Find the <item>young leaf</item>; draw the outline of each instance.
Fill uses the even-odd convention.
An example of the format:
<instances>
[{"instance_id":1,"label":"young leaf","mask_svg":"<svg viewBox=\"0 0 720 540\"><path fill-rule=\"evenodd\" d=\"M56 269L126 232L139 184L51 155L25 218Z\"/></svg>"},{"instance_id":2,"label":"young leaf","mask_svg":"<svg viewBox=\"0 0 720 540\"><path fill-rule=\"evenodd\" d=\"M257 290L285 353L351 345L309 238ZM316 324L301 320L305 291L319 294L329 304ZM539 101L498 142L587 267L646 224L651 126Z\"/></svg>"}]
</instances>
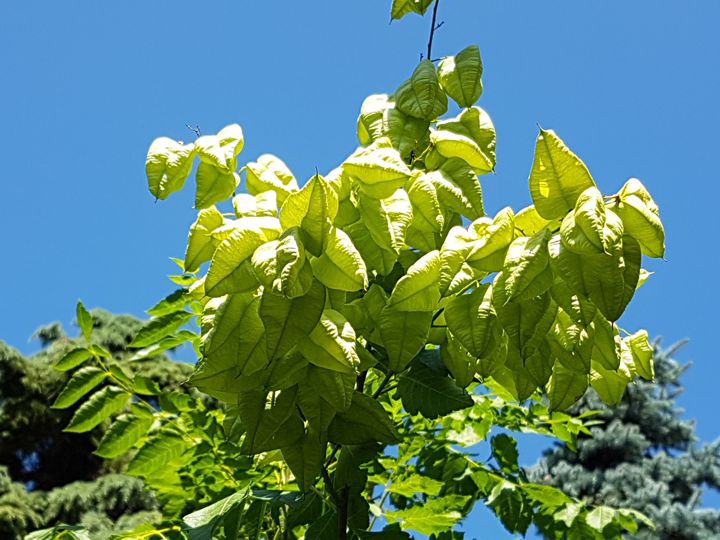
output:
<instances>
[{"instance_id":1,"label":"young leaf","mask_svg":"<svg viewBox=\"0 0 720 540\"><path fill-rule=\"evenodd\" d=\"M548 384L547 392L549 397L551 410L564 410L574 404L582 397L586 390L588 385L588 375L583 371L578 371L569 369L562 364L556 362L553 369L553 373Z\"/></svg>"},{"instance_id":2,"label":"young leaf","mask_svg":"<svg viewBox=\"0 0 720 540\"><path fill-rule=\"evenodd\" d=\"M399 311L386 306L380 313L377 323L382 341L388 355L389 369L396 373L402 371L410 362L425 346L433 315L432 311L424 312Z\"/></svg>"},{"instance_id":3,"label":"young leaf","mask_svg":"<svg viewBox=\"0 0 720 540\"><path fill-rule=\"evenodd\" d=\"M103 371L98 368L91 366L86 366L76 371L64 387L53 404L51 408L60 409L64 409L72 405L103 381L107 376L107 372Z\"/></svg>"},{"instance_id":4,"label":"young leaf","mask_svg":"<svg viewBox=\"0 0 720 540\"><path fill-rule=\"evenodd\" d=\"M148 151L146 163L146 173L150 192L157 199L165 199L172 193L181 189L190 173L195 153L194 144L184 145L166 137L161 137L154 140Z\"/></svg>"},{"instance_id":5,"label":"young leaf","mask_svg":"<svg viewBox=\"0 0 720 540\"><path fill-rule=\"evenodd\" d=\"M224 218L214 205L207 208L200 210L196 220L193 224L190 229L184 262L184 271L189 272L197 271L199 265L211 259L215 249L220 242L212 236L212 232L224 224Z\"/></svg>"},{"instance_id":6,"label":"young leaf","mask_svg":"<svg viewBox=\"0 0 720 540\"><path fill-rule=\"evenodd\" d=\"M131 394L116 386L107 386L94 394L78 408L68 425L63 431L69 432L80 433L89 431L113 414L124 408L131 396Z\"/></svg>"},{"instance_id":7,"label":"young leaf","mask_svg":"<svg viewBox=\"0 0 720 540\"><path fill-rule=\"evenodd\" d=\"M482 93L483 89L481 77L482 77L483 67L479 49L476 45L470 45L455 56L449 56L442 59L438 67L439 81L446 93L462 107L468 108L476 103Z\"/></svg>"},{"instance_id":8,"label":"young leaf","mask_svg":"<svg viewBox=\"0 0 720 540\"><path fill-rule=\"evenodd\" d=\"M223 169L202 160L197 168L196 177L196 185L195 208L200 210L210 207L216 203L224 200L230 197L234 192L240 182L240 177L236 172Z\"/></svg>"},{"instance_id":9,"label":"young leaf","mask_svg":"<svg viewBox=\"0 0 720 540\"><path fill-rule=\"evenodd\" d=\"M324 286L315 281L306 295L297 298L289 299L266 292L262 296L259 313L266 330L267 348L268 358L272 359L281 357L304 338L313 330L320 319L325 305L326 292Z\"/></svg>"},{"instance_id":10,"label":"young leaf","mask_svg":"<svg viewBox=\"0 0 720 540\"><path fill-rule=\"evenodd\" d=\"M183 517L183 529L190 540L211 540L217 536L213 533L220 520L230 513L238 511L241 504L243 504L250 494L250 490L246 488L212 504Z\"/></svg>"},{"instance_id":11,"label":"young leaf","mask_svg":"<svg viewBox=\"0 0 720 540\"><path fill-rule=\"evenodd\" d=\"M290 194L298 190L298 185L296 180L292 173L284 162L274 155L268 154L263 154L258 158L257 162L250 162L245 166L247 187L249 194L256 195L271 190L275 192L277 197L277 202L281 205Z\"/></svg>"},{"instance_id":12,"label":"young leaf","mask_svg":"<svg viewBox=\"0 0 720 540\"><path fill-rule=\"evenodd\" d=\"M135 348L142 348L156 343L173 333L189 321L195 315L186 311L176 311L159 317L153 318L142 326L129 346Z\"/></svg>"},{"instance_id":13,"label":"young leaf","mask_svg":"<svg viewBox=\"0 0 720 540\"><path fill-rule=\"evenodd\" d=\"M409 13L416 13L422 15L425 13L434 0L393 0L391 8L391 19L399 19Z\"/></svg>"},{"instance_id":14,"label":"young leaf","mask_svg":"<svg viewBox=\"0 0 720 540\"><path fill-rule=\"evenodd\" d=\"M91 337L93 326L93 321L92 316L89 312L79 300L76 309L76 317L78 324L85 339L88 344L91 342Z\"/></svg>"},{"instance_id":15,"label":"young leaf","mask_svg":"<svg viewBox=\"0 0 720 540\"><path fill-rule=\"evenodd\" d=\"M319 367L349 374L353 373L359 363L359 359L355 350L355 342L356 336L353 328L342 314L332 309L325 309L318 323L306 339L300 341L299 346L300 351L310 363Z\"/></svg>"},{"instance_id":16,"label":"young leaf","mask_svg":"<svg viewBox=\"0 0 720 540\"><path fill-rule=\"evenodd\" d=\"M296 444L282 449L283 456L294 475L300 489L305 492L309 491L313 486L322 469L326 455L327 441L323 436L311 430L304 435Z\"/></svg>"},{"instance_id":17,"label":"young leaf","mask_svg":"<svg viewBox=\"0 0 720 540\"><path fill-rule=\"evenodd\" d=\"M347 411L338 413L330 424L328 430L328 439L335 443L345 445L357 445L375 442L390 444L398 441L398 436L390 418L378 401L362 393L355 392L350 407Z\"/></svg>"},{"instance_id":18,"label":"young leaf","mask_svg":"<svg viewBox=\"0 0 720 540\"><path fill-rule=\"evenodd\" d=\"M368 275L364 260L348 235L340 229L333 227L329 233L324 251L321 256L311 260L314 276L324 285L330 289L349 292L358 291L368 287Z\"/></svg>"},{"instance_id":19,"label":"young leaf","mask_svg":"<svg viewBox=\"0 0 720 540\"><path fill-rule=\"evenodd\" d=\"M250 226L236 228L220 243L214 253L205 283L205 289L207 296L218 297L231 293L244 292L255 289L258 283L253 272L250 260L255 250L266 242L276 239L279 235L279 230L273 231Z\"/></svg>"},{"instance_id":20,"label":"young leaf","mask_svg":"<svg viewBox=\"0 0 720 540\"><path fill-rule=\"evenodd\" d=\"M573 209L580 194L588 188L596 185L585 165L565 144L553 131L540 129L536 144L534 161L529 181L531 194L537 211L543 218L550 220L564 216L566 212Z\"/></svg>"},{"instance_id":21,"label":"young leaf","mask_svg":"<svg viewBox=\"0 0 720 540\"><path fill-rule=\"evenodd\" d=\"M439 251L435 250L423 256L408 269L406 274L396 283L388 302L388 307L398 311L425 312L435 310L440 300L440 279L442 264L442 259Z\"/></svg>"},{"instance_id":22,"label":"young leaf","mask_svg":"<svg viewBox=\"0 0 720 540\"><path fill-rule=\"evenodd\" d=\"M93 356L93 352L83 347L73 349L68 352L57 362L53 366L54 369L61 371L68 371L80 365Z\"/></svg>"},{"instance_id":23,"label":"young leaf","mask_svg":"<svg viewBox=\"0 0 720 540\"><path fill-rule=\"evenodd\" d=\"M639 180L631 178L614 198L613 209L622 219L626 233L632 236L640 243L643 253L651 257L663 257L665 249L665 235L663 226L659 216L658 207L647 190Z\"/></svg>"},{"instance_id":24,"label":"young leaf","mask_svg":"<svg viewBox=\"0 0 720 540\"><path fill-rule=\"evenodd\" d=\"M186 448L186 441L175 431L169 428L162 428L159 432L143 445L129 464L126 473L135 476L150 477L157 471L168 465L168 463L182 455Z\"/></svg>"},{"instance_id":25,"label":"young leaf","mask_svg":"<svg viewBox=\"0 0 720 540\"><path fill-rule=\"evenodd\" d=\"M335 192L327 181L317 173L301 190L290 194L285 201L280 211L280 223L285 230L298 226L304 233L303 240L307 250L316 256L320 256L325 248L326 240L338 211L338 200Z\"/></svg>"},{"instance_id":26,"label":"young leaf","mask_svg":"<svg viewBox=\"0 0 720 540\"><path fill-rule=\"evenodd\" d=\"M431 367L422 361L421 357L417 357L412 364L410 369L400 377L398 385L398 394L406 410L411 414L421 414L426 418L434 419L473 405L473 400L466 391L456 385L454 381L442 370Z\"/></svg>"},{"instance_id":27,"label":"young leaf","mask_svg":"<svg viewBox=\"0 0 720 540\"><path fill-rule=\"evenodd\" d=\"M130 414L126 414L117 418L104 434L97 448L94 453L97 455L106 459L112 459L122 455L135 445L142 437L146 435L155 420L151 414L137 416Z\"/></svg>"},{"instance_id":28,"label":"young leaf","mask_svg":"<svg viewBox=\"0 0 720 540\"><path fill-rule=\"evenodd\" d=\"M469 497L457 495L447 495L440 498L429 499L426 503L418 503L406 509L387 512L386 516L390 522L400 521L403 529L411 529L425 535L439 534L450 529L462 519L464 506Z\"/></svg>"},{"instance_id":29,"label":"young leaf","mask_svg":"<svg viewBox=\"0 0 720 540\"><path fill-rule=\"evenodd\" d=\"M400 85L394 95L397 109L403 113L413 117L431 121L436 119L447 111L447 96L440 86L437 76L436 68L430 60L426 59L420 62L409 79Z\"/></svg>"}]
</instances>

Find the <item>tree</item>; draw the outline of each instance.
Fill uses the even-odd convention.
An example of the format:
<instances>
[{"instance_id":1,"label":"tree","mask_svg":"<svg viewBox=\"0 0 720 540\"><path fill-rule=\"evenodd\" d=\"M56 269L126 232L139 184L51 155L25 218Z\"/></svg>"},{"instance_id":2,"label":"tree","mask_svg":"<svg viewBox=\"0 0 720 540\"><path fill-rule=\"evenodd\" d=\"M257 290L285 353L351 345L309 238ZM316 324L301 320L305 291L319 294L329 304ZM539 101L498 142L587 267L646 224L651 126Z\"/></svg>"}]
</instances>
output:
<instances>
[{"instance_id":1,"label":"tree","mask_svg":"<svg viewBox=\"0 0 720 540\"><path fill-rule=\"evenodd\" d=\"M55 368L74 372L55 406L64 407L83 400L65 430L82 433L113 417L96 453L109 458L132 454L127 473L142 478L159 499L165 521L128 534L150 537L209 537L409 538L408 530L446 538L479 499L487 502L510 531L524 533L532 522L552 537L617 538L622 530L634 531L642 515L630 510L586 506L551 487L527 481L518 465L515 441L505 433L491 438L493 463L480 462L456 447L484 439L493 425L553 434L572 444L584 421L562 413L592 386L608 401L615 402L636 375L652 379L652 350L644 330L622 337L616 324L641 280L641 256L662 257L665 236L657 207L641 182L632 178L615 194L604 198L584 164L553 131L540 129L529 184L534 204L516 213L509 207L486 217L478 177L495 169L495 129L488 113L475 105L482 93L482 63L478 47L471 46L434 64L431 58L438 2L394 1L393 18L434 8L426 57L392 95L371 95L362 105L357 127L360 147L333 172L315 175L302 186L280 158L266 154L244 166L244 191L239 193L238 155L244 146L243 130L236 123L186 144L163 136L150 145L146 166L150 192L160 200L183 188L197 156L195 205L199 212L190 232L178 282L184 287L156 305L130 345L153 353L190 341L201 355L191 383L224 405L217 409L183 393L168 393L107 364L108 353L92 345L92 320L79 305L77 314L87 343L67 353ZM450 97L462 109L457 116L444 119ZM195 317L201 334L181 329ZM378 519L390 524L377 532Z\"/></svg>"},{"instance_id":2,"label":"tree","mask_svg":"<svg viewBox=\"0 0 720 540\"><path fill-rule=\"evenodd\" d=\"M26 532L60 521L87 524L95 539L108 537L116 521L120 531L135 523L154 518L157 504L153 495L144 490L141 480L114 473L125 467L124 460L105 460L93 453L106 424L81 435L62 431L76 410L55 410L50 407L70 377L51 367L77 344L77 339L68 337L60 325L56 323L38 329L36 336L44 347L39 353L27 358L0 341L0 538L23 538ZM192 371L190 365L173 362L163 355L128 362L135 353L126 347L142 325L140 319L124 315L114 315L102 310L93 310L93 343L107 351L118 361L167 389L183 388Z\"/></svg>"},{"instance_id":3,"label":"tree","mask_svg":"<svg viewBox=\"0 0 720 540\"><path fill-rule=\"evenodd\" d=\"M720 490L720 442L697 446L694 422L682 419L682 411L675 405L675 399L682 391L680 377L686 368L672 358L676 346L664 350L656 349L654 383L640 381L628 387L618 407L607 407L593 390L572 408L572 413L578 414L588 411L598 411L597 419L602 423L591 428L591 435L580 435L575 451L562 444L545 454L531 476L537 481L558 487L570 495L591 504L601 504L634 508L649 516L655 524L655 530L643 529L636 537L669 540L699 540L720 535L720 511L700 508L703 485Z\"/></svg>"}]
</instances>

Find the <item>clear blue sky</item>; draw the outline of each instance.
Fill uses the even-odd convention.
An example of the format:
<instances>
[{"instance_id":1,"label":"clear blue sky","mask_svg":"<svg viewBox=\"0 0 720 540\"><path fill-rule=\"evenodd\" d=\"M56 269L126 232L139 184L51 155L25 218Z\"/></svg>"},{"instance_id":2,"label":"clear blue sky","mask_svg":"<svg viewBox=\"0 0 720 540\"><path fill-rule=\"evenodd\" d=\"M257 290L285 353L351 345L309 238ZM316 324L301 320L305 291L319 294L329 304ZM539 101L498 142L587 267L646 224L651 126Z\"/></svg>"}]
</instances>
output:
<instances>
[{"instance_id":1,"label":"clear blue sky","mask_svg":"<svg viewBox=\"0 0 720 540\"><path fill-rule=\"evenodd\" d=\"M329 171L356 147L355 119L363 98L370 93L391 92L410 73L426 45L429 20L413 16L388 25L390 0L240 2L236 1L49 2L7 0L0 4L0 147L5 155L0 180L3 301L0 305L1 337L26 353L37 348L27 340L39 325L56 319L70 326L78 297L88 305L139 315L173 287L164 276L175 270L168 257L182 255L188 226L193 221L192 190L156 204L145 188L144 163L147 146L157 136L191 139L186 123L197 124L207 134L235 121L245 129L246 147L239 160L247 162L268 151L284 159L302 182L315 171ZM667 344L688 336L691 341L678 357L695 365L685 374L686 392L680 401L706 441L720 434L716 400L718 378L718 241L720 90L720 4L714 0L571 1L441 0L440 19L446 22L436 35L435 55L453 54L471 42L480 45L485 65L483 105L495 120L498 136L498 174L483 178L487 207L493 212L509 203L518 210L530 202L527 185L537 124L554 129L585 160L603 192L614 193L631 175L642 179L658 201L667 233L667 260L646 265L657 274L641 289L621 324L631 331L643 326ZM532 463L538 450L531 445L523 461ZM482 537L503 538L495 529L483 529Z\"/></svg>"}]
</instances>

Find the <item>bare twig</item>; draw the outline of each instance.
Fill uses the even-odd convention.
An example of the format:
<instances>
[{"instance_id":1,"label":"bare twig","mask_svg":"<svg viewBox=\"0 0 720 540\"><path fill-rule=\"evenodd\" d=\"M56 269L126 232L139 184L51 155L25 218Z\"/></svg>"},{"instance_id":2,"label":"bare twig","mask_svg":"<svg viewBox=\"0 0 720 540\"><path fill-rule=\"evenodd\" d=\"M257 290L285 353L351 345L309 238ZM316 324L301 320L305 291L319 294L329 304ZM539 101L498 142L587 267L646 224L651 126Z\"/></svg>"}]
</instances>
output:
<instances>
[{"instance_id":1,"label":"bare twig","mask_svg":"<svg viewBox=\"0 0 720 540\"><path fill-rule=\"evenodd\" d=\"M427 59L432 61L432 48L434 33L444 23L437 24L437 13L439 4L439 0L435 0L432 17L431 26L427 50Z\"/></svg>"},{"instance_id":2,"label":"bare twig","mask_svg":"<svg viewBox=\"0 0 720 540\"><path fill-rule=\"evenodd\" d=\"M199 125L192 126L191 124L186 124L187 129L188 129L194 133L198 139L201 135L201 132L199 126Z\"/></svg>"}]
</instances>

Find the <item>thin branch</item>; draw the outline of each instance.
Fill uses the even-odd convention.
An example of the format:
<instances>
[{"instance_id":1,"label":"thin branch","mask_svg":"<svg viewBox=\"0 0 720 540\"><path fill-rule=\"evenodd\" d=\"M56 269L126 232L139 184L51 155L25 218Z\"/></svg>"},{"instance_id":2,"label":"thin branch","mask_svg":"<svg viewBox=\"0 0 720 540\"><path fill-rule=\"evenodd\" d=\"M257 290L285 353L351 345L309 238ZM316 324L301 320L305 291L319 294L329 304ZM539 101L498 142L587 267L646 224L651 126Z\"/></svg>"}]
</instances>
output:
<instances>
[{"instance_id":1,"label":"thin branch","mask_svg":"<svg viewBox=\"0 0 720 540\"><path fill-rule=\"evenodd\" d=\"M377 398L382 392L387 385L389 383L392 376L390 373L386 373L380 385L375 392L372 397Z\"/></svg>"},{"instance_id":2,"label":"thin branch","mask_svg":"<svg viewBox=\"0 0 720 540\"><path fill-rule=\"evenodd\" d=\"M196 136L198 139L201 135L201 132L199 126L199 125L192 126L191 124L186 124L187 129L188 129L193 132Z\"/></svg>"},{"instance_id":3,"label":"thin branch","mask_svg":"<svg viewBox=\"0 0 720 540\"><path fill-rule=\"evenodd\" d=\"M427 59L430 60L432 59L432 48L434 33L443 24L437 25L437 13L439 4L439 0L435 0L432 17L431 26L427 50Z\"/></svg>"}]
</instances>

